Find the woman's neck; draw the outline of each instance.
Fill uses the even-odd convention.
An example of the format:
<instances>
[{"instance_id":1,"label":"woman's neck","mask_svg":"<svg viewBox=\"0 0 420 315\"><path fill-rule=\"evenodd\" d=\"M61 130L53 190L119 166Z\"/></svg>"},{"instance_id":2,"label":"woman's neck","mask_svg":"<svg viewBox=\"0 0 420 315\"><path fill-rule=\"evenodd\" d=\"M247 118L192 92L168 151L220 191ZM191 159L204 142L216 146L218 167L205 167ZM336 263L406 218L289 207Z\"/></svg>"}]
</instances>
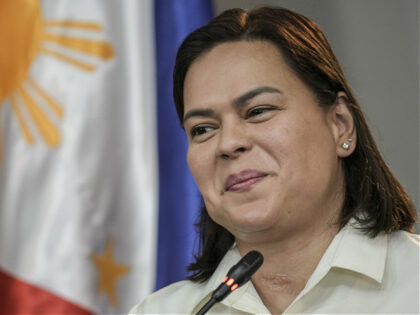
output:
<instances>
[{"instance_id":1,"label":"woman's neck","mask_svg":"<svg viewBox=\"0 0 420 315\"><path fill-rule=\"evenodd\" d=\"M252 277L252 281L263 302L270 311L274 314L281 314L293 301L303 289L335 235L338 233L339 229L337 225L327 224L326 225L300 234L294 235L289 239L283 239L278 241L266 242L259 244L250 244L237 239L237 247L242 256L251 250L258 250L264 255L264 263L258 272Z\"/></svg>"}]
</instances>

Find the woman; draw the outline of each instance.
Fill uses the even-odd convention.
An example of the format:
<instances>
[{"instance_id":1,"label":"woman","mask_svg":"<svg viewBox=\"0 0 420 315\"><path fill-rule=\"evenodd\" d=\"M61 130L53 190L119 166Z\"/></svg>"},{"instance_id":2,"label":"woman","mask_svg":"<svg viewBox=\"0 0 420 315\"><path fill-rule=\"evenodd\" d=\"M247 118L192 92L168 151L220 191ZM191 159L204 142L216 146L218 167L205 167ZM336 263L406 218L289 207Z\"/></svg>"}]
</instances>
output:
<instances>
[{"instance_id":1,"label":"woman","mask_svg":"<svg viewBox=\"0 0 420 315\"><path fill-rule=\"evenodd\" d=\"M196 313L225 276L230 267L250 250L258 250L264 255L264 263L248 283L214 306L209 313L419 313L419 237L410 233L416 220L416 211L405 191L389 170L377 149L360 108L322 31L306 17L282 8L260 8L249 12L238 9L228 10L188 36L178 51L174 74L174 97L180 121L188 136L189 144L187 160L204 200L200 222L201 252L189 269L192 273L189 279L172 285L148 297L144 302L133 309L131 313Z\"/></svg>"}]
</instances>

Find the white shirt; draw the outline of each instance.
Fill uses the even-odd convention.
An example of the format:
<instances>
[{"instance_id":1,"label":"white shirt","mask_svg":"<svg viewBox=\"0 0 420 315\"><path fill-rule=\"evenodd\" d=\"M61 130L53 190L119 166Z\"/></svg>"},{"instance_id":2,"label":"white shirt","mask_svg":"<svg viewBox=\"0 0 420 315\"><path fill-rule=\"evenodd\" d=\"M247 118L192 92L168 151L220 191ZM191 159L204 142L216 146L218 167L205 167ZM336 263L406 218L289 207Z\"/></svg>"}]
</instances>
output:
<instances>
[{"instance_id":1,"label":"white shirt","mask_svg":"<svg viewBox=\"0 0 420 315\"><path fill-rule=\"evenodd\" d=\"M284 312L283 314L420 314L419 296L420 240L419 236L402 231L395 232L389 235L381 234L372 239L353 227L351 223L346 225L335 237L321 259L317 267L304 288ZM129 314L195 314L208 300L212 291L221 283L229 269L241 258L237 249L233 247L227 253L209 280L203 283L194 283L190 281L177 282L150 295L143 302L132 309ZM250 281L232 293L223 301L213 306L207 314L270 314Z\"/></svg>"}]
</instances>

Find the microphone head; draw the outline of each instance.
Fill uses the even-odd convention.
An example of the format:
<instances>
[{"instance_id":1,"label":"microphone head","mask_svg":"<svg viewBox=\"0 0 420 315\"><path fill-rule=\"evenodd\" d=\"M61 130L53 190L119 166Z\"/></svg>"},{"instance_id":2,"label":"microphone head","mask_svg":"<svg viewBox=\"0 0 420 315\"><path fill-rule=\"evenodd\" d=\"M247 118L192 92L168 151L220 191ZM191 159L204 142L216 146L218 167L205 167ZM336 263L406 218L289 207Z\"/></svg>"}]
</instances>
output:
<instances>
[{"instance_id":1,"label":"microphone head","mask_svg":"<svg viewBox=\"0 0 420 315\"><path fill-rule=\"evenodd\" d=\"M248 281L255 272L259 269L262 264L264 260L262 254L255 250L249 252L235 265L228 272L227 276L236 280L235 282L240 286L244 283Z\"/></svg>"},{"instance_id":2,"label":"microphone head","mask_svg":"<svg viewBox=\"0 0 420 315\"><path fill-rule=\"evenodd\" d=\"M228 295L239 287L245 283L250 280L251 276L259 269L263 262L263 258L262 254L257 251L250 251L235 265L230 269L227 275L223 281L216 290L212 293L212 300L218 302L224 299Z\"/></svg>"}]
</instances>

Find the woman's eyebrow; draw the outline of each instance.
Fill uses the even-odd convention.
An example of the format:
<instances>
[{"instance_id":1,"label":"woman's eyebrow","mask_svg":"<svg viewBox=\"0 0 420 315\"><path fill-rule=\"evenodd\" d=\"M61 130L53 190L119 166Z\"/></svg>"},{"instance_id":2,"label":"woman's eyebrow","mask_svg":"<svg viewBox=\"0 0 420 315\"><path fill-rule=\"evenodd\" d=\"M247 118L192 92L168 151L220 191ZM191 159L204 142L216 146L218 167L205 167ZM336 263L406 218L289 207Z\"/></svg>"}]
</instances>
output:
<instances>
[{"instance_id":1,"label":"woman's eyebrow","mask_svg":"<svg viewBox=\"0 0 420 315\"><path fill-rule=\"evenodd\" d=\"M184 115L183 120L183 125L184 125L186 120L192 117L200 116L203 117L214 117L215 115L214 111L211 109L194 109L189 111Z\"/></svg>"},{"instance_id":2,"label":"woman's eyebrow","mask_svg":"<svg viewBox=\"0 0 420 315\"><path fill-rule=\"evenodd\" d=\"M279 90L275 88L267 86L262 86L251 90L245 93L238 97L233 101L233 105L236 107L240 107L253 98L263 93L277 93L282 94L282 91Z\"/></svg>"},{"instance_id":3,"label":"woman's eyebrow","mask_svg":"<svg viewBox=\"0 0 420 315\"><path fill-rule=\"evenodd\" d=\"M261 86L263 87L258 87L251 90L234 99L233 103L234 107L238 107L242 106L247 102L253 98L261 94L266 93L277 93L282 94L282 92L275 88L267 86ZM215 112L211 109L192 109L185 114L183 118L183 125L185 124L186 120L192 117L215 117Z\"/></svg>"}]
</instances>

